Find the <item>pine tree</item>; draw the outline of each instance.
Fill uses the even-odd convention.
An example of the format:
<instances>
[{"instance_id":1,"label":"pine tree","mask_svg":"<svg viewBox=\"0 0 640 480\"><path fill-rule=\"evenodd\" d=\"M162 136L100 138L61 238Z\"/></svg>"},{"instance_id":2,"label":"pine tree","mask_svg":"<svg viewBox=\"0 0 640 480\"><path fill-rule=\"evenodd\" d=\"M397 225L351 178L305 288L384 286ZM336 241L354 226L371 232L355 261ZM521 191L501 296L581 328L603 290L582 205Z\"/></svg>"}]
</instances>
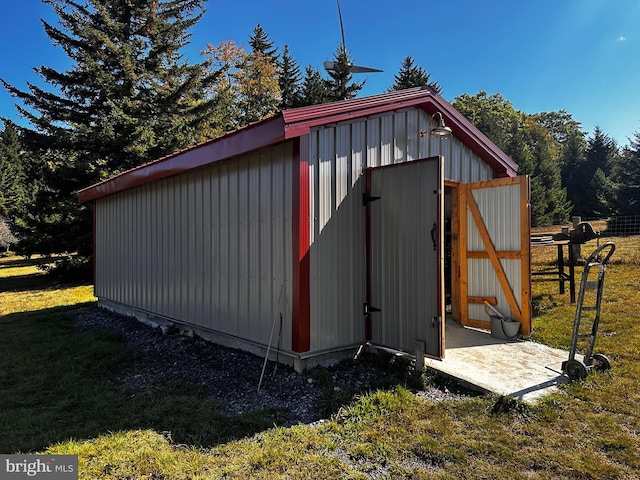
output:
<instances>
[{"instance_id":1,"label":"pine tree","mask_svg":"<svg viewBox=\"0 0 640 480\"><path fill-rule=\"evenodd\" d=\"M582 212L585 204L585 197L588 193L583 180L580 175L585 160L586 142L582 133L567 136L563 149L561 163L561 175L563 188L566 188L568 200L573 203L572 215L582 216Z\"/></svg>"},{"instance_id":2,"label":"pine tree","mask_svg":"<svg viewBox=\"0 0 640 480\"><path fill-rule=\"evenodd\" d=\"M328 102L330 98L330 92L328 82L324 79L322 77L318 70L311 66L307 66L305 69L305 75L302 81L300 90L301 96L301 105L304 106L320 104Z\"/></svg>"},{"instance_id":3,"label":"pine tree","mask_svg":"<svg viewBox=\"0 0 640 480\"><path fill-rule=\"evenodd\" d=\"M103 165L103 175L126 169L190 144L201 128L207 124L209 111L214 105L207 105L203 96L204 84L213 80L203 78L201 65L189 65L181 60L179 50L187 43L188 29L200 19L202 0L171 0L150 2L146 0L90 0L86 6L69 0L46 0L58 15L61 29L43 21L45 31L53 43L61 46L75 64L68 72L60 72L45 66L35 69L41 78L55 89L47 91L30 83L28 92L4 83L5 87L29 108L18 106L18 110L35 128L27 132L30 138L36 140L36 146L65 150L83 155L85 162Z\"/></svg>"},{"instance_id":4,"label":"pine tree","mask_svg":"<svg viewBox=\"0 0 640 480\"><path fill-rule=\"evenodd\" d=\"M615 202L618 214L627 216L634 215L638 215L640 211L640 131L635 133L628 146L624 148L623 152L615 161L613 167L613 179L616 183L616 197Z\"/></svg>"},{"instance_id":5,"label":"pine tree","mask_svg":"<svg viewBox=\"0 0 640 480\"><path fill-rule=\"evenodd\" d=\"M527 174L531 176L531 196L532 222L533 226L542 226L558 224L566 221L572 206L566 196L566 191L562 186L559 164L554 155L556 150L553 137L547 129L542 126L529 116L525 120L524 127L527 147L530 151L533 160L532 165L520 165L519 174Z\"/></svg>"},{"instance_id":6,"label":"pine tree","mask_svg":"<svg viewBox=\"0 0 640 480\"><path fill-rule=\"evenodd\" d=\"M43 21L45 31L53 43L60 46L72 61L72 67L63 73L45 65L35 70L50 89L29 84L27 92L3 82L8 91L23 103L17 109L31 123L31 128L24 128L24 141L40 160L40 174L47 180L46 189L39 192L39 201L49 203L37 205L37 235L51 235L52 249L72 248L78 239L88 239L91 234L91 217L88 207L77 207L73 192L98 180L174 151L206 137L215 126L210 124L215 101L206 98L207 87L215 81L215 74L204 75L202 65L190 65L181 58L180 50L188 43L189 29L202 17L204 0L88 0L82 3L71 0L45 0L57 14L60 28ZM89 250L86 243L77 247Z\"/></svg>"},{"instance_id":7,"label":"pine tree","mask_svg":"<svg viewBox=\"0 0 640 480\"><path fill-rule=\"evenodd\" d=\"M282 55L279 64L279 84L281 96L281 100L280 109L284 109L296 107L300 105L302 101L300 91L301 74L300 69L296 61L290 53L288 45L284 45Z\"/></svg>"},{"instance_id":8,"label":"pine tree","mask_svg":"<svg viewBox=\"0 0 640 480\"><path fill-rule=\"evenodd\" d=\"M333 66L328 72L329 76L328 85L330 93L329 97L329 101L335 101L355 98L364 85L365 81L359 83L352 80L352 76L351 69L353 64L349 54L344 45L340 45L335 52Z\"/></svg>"},{"instance_id":9,"label":"pine tree","mask_svg":"<svg viewBox=\"0 0 640 480\"><path fill-rule=\"evenodd\" d=\"M434 90L437 93L441 93L441 87L435 82L429 82L430 75L421 67L414 64L414 59L410 56L408 56L403 59L399 72L394 77L394 84L391 86L390 91L395 91L410 88L427 86Z\"/></svg>"},{"instance_id":10,"label":"pine tree","mask_svg":"<svg viewBox=\"0 0 640 480\"><path fill-rule=\"evenodd\" d=\"M592 137L588 139L585 159L576 173L582 186L582 194L580 215L586 217L597 217L610 214L613 209L613 187L609 179L614 159L618 149L614 141L603 132L597 125Z\"/></svg>"},{"instance_id":11,"label":"pine tree","mask_svg":"<svg viewBox=\"0 0 640 480\"><path fill-rule=\"evenodd\" d=\"M259 52L270 62L276 64L278 61L277 47L274 47L272 42L269 37L260 24L257 24L249 38L249 44L253 52Z\"/></svg>"},{"instance_id":12,"label":"pine tree","mask_svg":"<svg viewBox=\"0 0 640 480\"><path fill-rule=\"evenodd\" d=\"M9 121L5 121L3 130L0 133L0 216L12 222L14 217L23 209L26 203L26 172L24 163L25 155L20 142L18 131L14 123Z\"/></svg>"},{"instance_id":13,"label":"pine tree","mask_svg":"<svg viewBox=\"0 0 640 480\"><path fill-rule=\"evenodd\" d=\"M257 24L249 40L252 50L245 58L244 62L237 72L236 77L238 85L240 111L243 113L241 123L245 125L257 121L278 111L278 107L280 103L280 93L277 51L260 25Z\"/></svg>"}]
</instances>

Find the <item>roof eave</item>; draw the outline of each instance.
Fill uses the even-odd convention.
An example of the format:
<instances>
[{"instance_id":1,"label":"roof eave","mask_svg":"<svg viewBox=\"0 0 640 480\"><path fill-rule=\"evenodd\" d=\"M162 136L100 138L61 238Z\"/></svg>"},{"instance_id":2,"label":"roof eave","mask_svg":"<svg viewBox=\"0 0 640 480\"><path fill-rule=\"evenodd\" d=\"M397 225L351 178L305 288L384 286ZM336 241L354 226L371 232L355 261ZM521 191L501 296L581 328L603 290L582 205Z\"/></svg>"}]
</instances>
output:
<instances>
[{"instance_id":1,"label":"roof eave","mask_svg":"<svg viewBox=\"0 0 640 480\"><path fill-rule=\"evenodd\" d=\"M440 111L456 137L494 169L496 176L516 176L518 167L515 163L440 95L425 87L392 92L376 96L286 110L270 118L227 134L219 138L189 148L140 166L79 191L78 199L81 204L153 181L173 176L189 170L224 160L310 133L312 128L375 115L410 107L421 108L431 115Z\"/></svg>"},{"instance_id":2,"label":"roof eave","mask_svg":"<svg viewBox=\"0 0 640 480\"><path fill-rule=\"evenodd\" d=\"M283 118L280 114L261 122L235 131L221 137L170 155L140 166L78 191L78 203L84 203L108 196L115 193L154 181L174 176L186 171L250 152L257 149L277 144L285 139L285 131Z\"/></svg>"}]
</instances>

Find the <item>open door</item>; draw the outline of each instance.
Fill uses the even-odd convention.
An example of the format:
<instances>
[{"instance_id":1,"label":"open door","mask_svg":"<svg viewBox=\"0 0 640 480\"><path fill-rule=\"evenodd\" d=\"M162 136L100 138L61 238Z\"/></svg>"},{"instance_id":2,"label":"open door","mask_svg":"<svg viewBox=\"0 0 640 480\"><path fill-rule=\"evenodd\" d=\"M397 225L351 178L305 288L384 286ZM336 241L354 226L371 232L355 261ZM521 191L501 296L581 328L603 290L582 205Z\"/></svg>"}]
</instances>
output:
<instances>
[{"instance_id":1,"label":"open door","mask_svg":"<svg viewBox=\"0 0 640 480\"><path fill-rule=\"evenodd\" d=\"M485 312L483 301L488 300L503 314L521 321L521 334L528 335L531 331L530 220L530 193L529 177L522 176L490 180L458 185L457 205L459 222L457 261L459 297L459 319L462 325L490 329L490 320Z\"/></svg>"},{"instance_id":2,"label":"open door","mask_svg":"<svg viewBox=\"0 0 640 480\"><path fill-rule=\"evenodd\" d=\"M443 256L443 204L442 200L443 184L442 163L439 156L428 159L396 164L367 170L367 193L365 197L367 208L367 301L365 308L367 327L367 339L373 343L408 352L415 352L417 342L423 342L426 355L442 358L444 341Z\"/></svg>"}]
</instances>

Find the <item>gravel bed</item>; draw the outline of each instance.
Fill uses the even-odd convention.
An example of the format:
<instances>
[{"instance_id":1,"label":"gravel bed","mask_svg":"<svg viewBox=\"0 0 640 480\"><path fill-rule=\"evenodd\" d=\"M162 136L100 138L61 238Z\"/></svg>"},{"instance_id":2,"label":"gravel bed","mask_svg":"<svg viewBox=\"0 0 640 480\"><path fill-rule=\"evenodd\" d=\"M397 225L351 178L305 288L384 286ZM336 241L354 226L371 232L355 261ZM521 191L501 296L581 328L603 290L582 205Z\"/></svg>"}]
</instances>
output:
<instances>
[{"instance_id":1,"label":"gravel bed","mask_svg":"<svg viewBox=\"0 0 640 480\"><path fill-rule=\"evenodd\" d=\"M120 335L127 346L140 354L131 367L117 374L112 380L116 385L133 393L157 384L170 383L192 384L202 387L210 399L221 406L228 415L242 414L267 408L274 408L283 412L285 419L281 426L321 422L324 418L320 404L329 387L337 392L349 389L365 391L375 386L390 375L374 354L365 353L356 361L346 361L318 372L310 371L299 374L288 366L268 361L260 391L257 389L265 359L249 353L216 345L197 337L189 337L176 332L164 334L160 328L153 328L134 319L113 313L97 307L80 308L75 315L76 327L82 330L111 329ZM475 393L437 382L415 393L420 397L433 401L466 398Z\"/></svg>"}]
</instances>

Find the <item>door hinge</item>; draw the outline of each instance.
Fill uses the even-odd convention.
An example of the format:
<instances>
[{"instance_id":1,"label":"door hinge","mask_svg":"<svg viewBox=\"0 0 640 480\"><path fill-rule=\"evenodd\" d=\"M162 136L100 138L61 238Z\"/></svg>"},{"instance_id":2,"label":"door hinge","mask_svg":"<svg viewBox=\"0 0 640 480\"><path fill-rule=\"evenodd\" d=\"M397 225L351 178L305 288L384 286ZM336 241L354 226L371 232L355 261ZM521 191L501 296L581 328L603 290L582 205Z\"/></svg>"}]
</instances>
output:
<instances>
[{"instance_id":1,"label":"door hinge","mask_svg":"<svg viewBox=\"0 0 640 480\"><path fill-rule=\"evenodd\" d=\"M369 304L365 302L364 305L364 315L368 315L371 313L381 312L381 309L379 308L373 307L369 305Z\"/></svg>"},{"instance_id":2,"label":"door hinge","mask_svg":"<svg viewBox=\"0 0 640 480\"><path fill-rule=\"evenodd\" d=\"M368 195L365 193L363 193L363 206L365 206L369 203L380 199L382 197Z\"/></svg>"}]
</instances>

